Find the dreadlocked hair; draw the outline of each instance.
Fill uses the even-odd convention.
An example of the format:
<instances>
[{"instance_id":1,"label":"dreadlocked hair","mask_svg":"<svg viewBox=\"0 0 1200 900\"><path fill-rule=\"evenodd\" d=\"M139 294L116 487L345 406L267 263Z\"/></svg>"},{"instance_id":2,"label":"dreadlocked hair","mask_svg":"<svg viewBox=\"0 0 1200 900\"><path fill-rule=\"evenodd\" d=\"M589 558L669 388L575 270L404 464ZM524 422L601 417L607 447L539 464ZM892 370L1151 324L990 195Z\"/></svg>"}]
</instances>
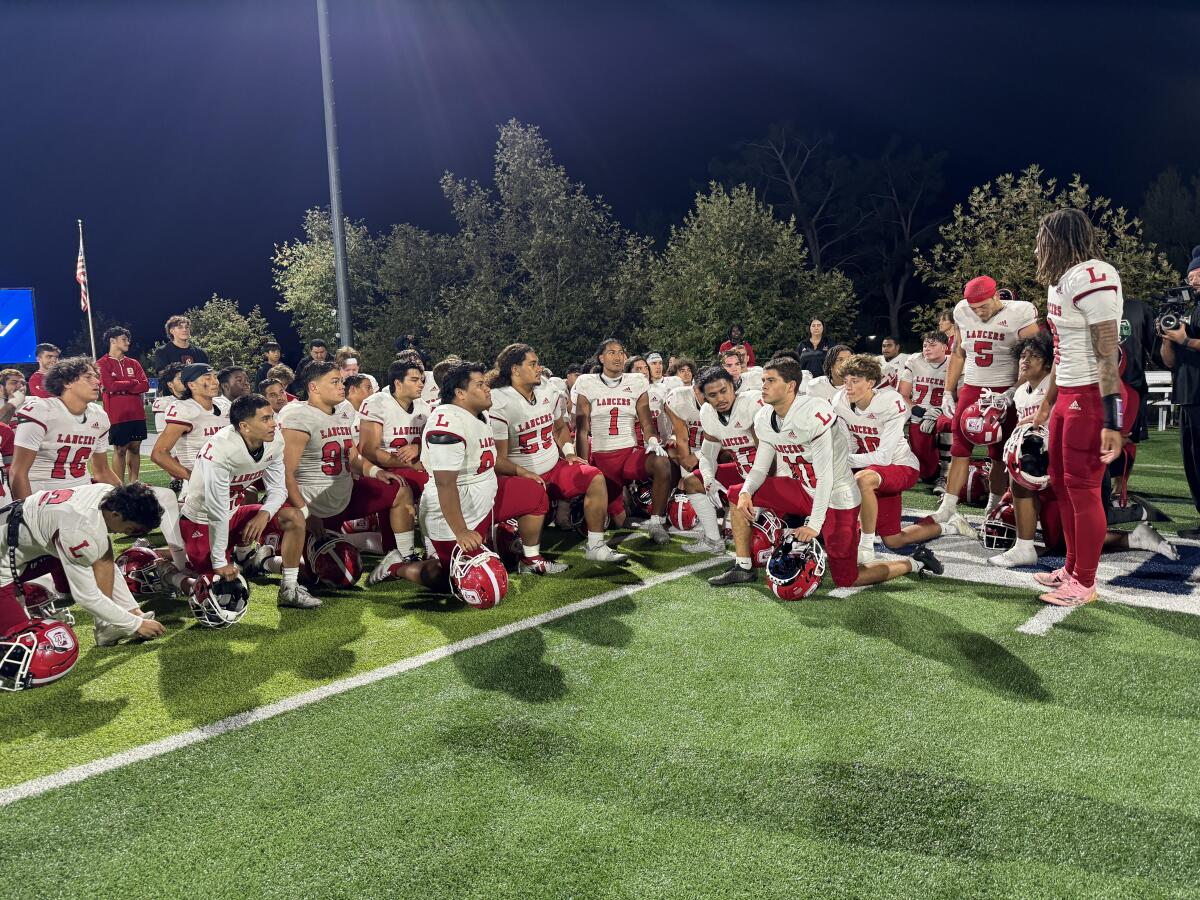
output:
<instances>
[{"instance_id":1,"label":"dreadlocked hair","mask_svg":"<svg viewBox=\"0 0 1200 900\"><path fill-rule=\"evenodd\" d=\"M1037 279L1048 287L1055 285L1066 271L1075 265L1089 259L1101 259L1093 226L1084 212L1074 208L1065 208L1048 213L1040 220L1036 243Z\"/></svg>"},{"instance_id":2,"label":"dreadlocked hair","mask_svg":"<svg viewBox=\"0 0 1200 900\"><path fill-rule=\"evenodd\" d=\"M511 386L512 382L511 371L513 367L522 365L525 361L527 355L533 351L532 347L524 343L512 343L503 348L497 356L495 362L495 367L490 378L490 386L495 387Z\"/></svg>"}]
</instances>

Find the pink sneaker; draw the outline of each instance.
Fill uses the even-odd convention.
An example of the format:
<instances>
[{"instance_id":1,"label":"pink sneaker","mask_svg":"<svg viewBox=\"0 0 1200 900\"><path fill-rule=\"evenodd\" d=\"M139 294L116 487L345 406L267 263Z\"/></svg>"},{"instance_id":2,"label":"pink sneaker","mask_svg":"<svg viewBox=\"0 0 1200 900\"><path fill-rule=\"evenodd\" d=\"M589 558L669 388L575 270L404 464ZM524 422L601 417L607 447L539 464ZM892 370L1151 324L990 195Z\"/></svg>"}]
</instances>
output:
<instances>
[{"instance_id":1,"label":"pink sneaker","mask_svg":"<svg viewBox=\"0 0 1200 900\"><path fill-rule=\"evenodd\" d=\"M1071 579L1064 566L1049 573L1041 572L1035 573L1034 577L1037 582L1045 587L1056 588Z\"/></svg>"},{"instance_id":2,"label":"pink sneaker","mask_svg":"<svg viewBox=\"0 0 1200 900\"><path fill-rule=\"evenodd\" d=\"M1077 607L1097 600L1097 593L1095 587L1085 587L1073 578L1069 578L1052 592L1040 595L1039 599L1049 604L1066 607Z\"/></svg>"}]
</instances>

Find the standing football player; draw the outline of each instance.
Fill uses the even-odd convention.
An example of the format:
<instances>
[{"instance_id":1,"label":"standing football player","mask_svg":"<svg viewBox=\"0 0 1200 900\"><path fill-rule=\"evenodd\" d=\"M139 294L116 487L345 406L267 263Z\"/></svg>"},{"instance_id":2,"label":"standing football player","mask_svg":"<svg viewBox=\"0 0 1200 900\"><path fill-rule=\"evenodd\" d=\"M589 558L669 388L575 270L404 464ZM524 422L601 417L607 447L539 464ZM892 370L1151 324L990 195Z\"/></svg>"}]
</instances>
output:
<instances>
[{"instance_id":1,"label":"standing football player","mask_svg":"<svg viewBox=\"0 0 1200 900\"><path fill-rule=\"evenodd\" d=\"M582 496L587 536L586 560L604 562L622 562L627 558L603 543L608 492L604 475L599 469L586 463L577 455L563 414L565 410L557 393L543 385L538 355L528 344L507 345L498 355L491 390L492 405L489 414L495 435L497 460L496 470L499 475L523 477L542 483L551 500L566 501ZM530 563L523 559L519 571L524 572Z\"/></svg>"},{"instance_id":2,"label":"standing football player","mask_svg":"<svg viewBox=\"0 0 1200 900\"><path fill-rule=\"evenodd\" d=\"M782 516L806 516L806 524L791 531L797 541L808 542L819 536L824 545L835 586L846 587L880 583L910 573L942 573L943 567L926 545L917 547L909 559L859 564L859 493L848 463L848 448L843 430L836 426L832 405L820 398L798 394L803 372L795 360L771 360L765 368L762 392L763 405L753 423L758 443L754 465L744 483L729 490L736 556L728 572L709 579L710 585L721 586L752 582L756 577L751 563L752 531L756 505ZM771 475L773 467L782 474Z\"/></svg>"},{"instance_id":3,"label":"standing football player","mask_svg":"<svg viewBox=\"0 0 1200 900\"><path fill-rule=\"evenodd\" d=\"M1028 301L1002 300L996 281L984 274L969 281L964 288L964 297L954 309L955 339L946 384L956 401L951 452L952 460L940 506L933 515L935 521L946 523L956 512L960 494L966 483L970 459L975 446L969 439L965 430L967 414L986 389L1005 398L999 402L1010 404L1012 392L1018 384L1017 362L1011 353L1019 341L1037 333L1037 309ZM998 504L1005 489L1007 478L1002 464L1003 444L1016 421L1009 405L1002 440L987 449L992 462L989 510ZM964 383L958 385L960 373Z\"/></svg>"},{"instance_id":4,"label":"standing football player","mask_svg":"<svg viewBox=\"0 0 1200 900\"><path fill-rule=\"evenodd\" d=\"M908 406L898 392L890 388L876 388L883 378L880 364L874 356L862 354L851 357L842 367L844 387L835 397L833 405L850 451L848 461L861 495L859 562L870 562L874 559L876 533L888 548L896 549L951 533L976 538L975 530L958 514L942 525L931 520L901 527L902 492L914 486L918 478L918 461L905 439L905 427L910 415Z\"/></svg>"},{"instance_id":5,"label":"standing football player","mask_svg":"<svg viewBox=\"0 0 1200 900\"><path fill-rule=\"evenodd\" d=\"M308 609L320 606L322 601L312 596L297 582L305 535L305 520L298 510L284 507L287 497L284 470L284 441L278 431L271 405L262 395L250 393L231 402L230 427L222 429L204 444L195 459L181 521L190 569L198 573L211 573L227 579L236 579L239 569L230 559L231 546L243 546L263 542L269 528L280 534L279 545L282 580L278 595L278 606ZM245 490L260 480L266 487L261 503L245 503Z\"/></svg>"},{"instance_id":6,"label":"standing football player","mask_svg":"<svg viewBox=\"0 0 1200 900\"><path fill-rule=\"evenodd\" d=\"M331 361L311 362L305 367L307 401L287 404L279 415L285 443L284 462L288 501L306 519L308 532L317 538L328 527L338 527L345 521L388 512L390 530L383 534L385 545L395 542L369 576L370 584L386 578L392 566L414 560L414 510L408 485L400 475L365 460L357 451L353 430L354 411L347 402L338 365Z\"/></svg>"},{"instance_id":7,"label":"standing football player","mask_svg":"<svg viewBox=\"0 0 1200 900\"><path fill-rule=\"evenodd\" d=\"M671 488L671 463L652 423L646 376L625 372L626 352L621 342L610 338L601 342L596 355L602 370L595 374L581 375L575 384L576 436L583 454L606 478L609 500L608 512L616 524L623 525L625 518L623 491L625 485L637 481L652 481L652 506L647 531L657 545L671 541L665 527L665 513ZM639 447L635 425L639 426L645 437L644 449Z\"/></svg>"}]
</instances>

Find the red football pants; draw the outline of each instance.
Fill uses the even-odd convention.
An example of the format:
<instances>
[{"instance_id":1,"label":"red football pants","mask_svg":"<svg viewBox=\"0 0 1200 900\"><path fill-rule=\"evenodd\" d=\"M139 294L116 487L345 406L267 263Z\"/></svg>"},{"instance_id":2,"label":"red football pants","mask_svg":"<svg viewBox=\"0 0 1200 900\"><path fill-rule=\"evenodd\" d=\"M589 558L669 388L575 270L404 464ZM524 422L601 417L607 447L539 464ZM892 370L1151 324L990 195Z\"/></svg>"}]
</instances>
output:
<instances>
[{"instance_id":1,"label":"red football pants","mask_svg":"<svg viewBox=\"0 0 1200 900\"><path fill-rule=\"evenodd\" d=\"M1103 407L1098 384L1075 387L1060 387L1050 419L1049 476L1061 509L1062 526L1066 547L1065 570L1083 585L1089 587L1095 583L1095 576L1107 529L1106 516L1101 497L1101 482L1106 468L1100 459L1100 435L1103 424Z\"/></svg>"}]
</instances>

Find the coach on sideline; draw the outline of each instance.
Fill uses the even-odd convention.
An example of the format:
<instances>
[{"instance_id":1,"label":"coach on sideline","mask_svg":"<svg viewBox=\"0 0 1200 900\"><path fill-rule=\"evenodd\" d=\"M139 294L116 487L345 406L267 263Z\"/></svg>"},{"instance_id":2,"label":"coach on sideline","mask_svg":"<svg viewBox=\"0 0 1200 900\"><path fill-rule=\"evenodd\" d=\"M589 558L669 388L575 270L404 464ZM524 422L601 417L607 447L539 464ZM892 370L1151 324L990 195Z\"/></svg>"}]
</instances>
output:
<instances>
[{"instance_id":1,"label":"coach on sideline","mask_svg":"<svg viewBox=\"0 0 1200 900\"><path fill-rule=\"evenodd\" d=\"M1172 401L1180 406L1180 441L1185 473L1196 509L1200 513L1200 302L1190 312L1190 323L1169 331L1160 331L1161 343L1160 351L1164 363L1172 372ZM1187 282L1194 292L1200 292L1200 246L1194 250L1187 272ZM1179 537L1200 538L1200 528L1179 530Z\"/></svg>"}]
</instances>

